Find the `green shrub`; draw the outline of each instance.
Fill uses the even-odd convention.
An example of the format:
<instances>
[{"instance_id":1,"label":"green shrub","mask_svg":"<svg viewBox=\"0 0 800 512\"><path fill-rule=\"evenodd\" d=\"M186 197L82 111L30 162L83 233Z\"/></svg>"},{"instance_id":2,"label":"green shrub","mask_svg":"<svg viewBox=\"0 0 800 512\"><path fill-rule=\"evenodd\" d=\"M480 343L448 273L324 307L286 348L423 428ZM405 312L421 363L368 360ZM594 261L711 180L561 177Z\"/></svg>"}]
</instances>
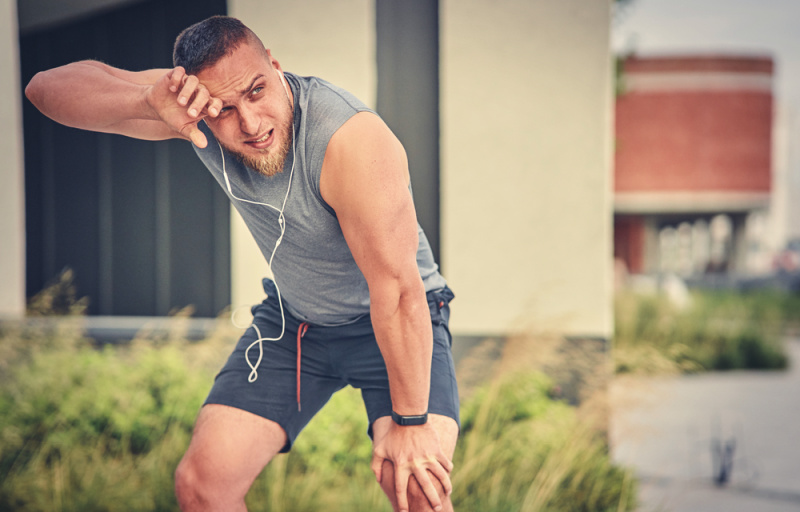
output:
<instances>
[{"instance_id":1,"label":"green shrub","mask_svg":"<svg viewBox=\"0 0 800 512\"><path fill-rule=\"evenodd\" d=\"M0 510L174 510L176 506L171 489L172 473L188 441L196 413L202 401L210 377L207 371L197 372L184 362L183 348L179 342L158 348L141 342L124 349L108 347L97 351L88 342L60 348L53 340L42 339L45 350L37 350L28 358L22 358L0 381ZM4 336L1 343L10 344L15 342Z\"/></svg>"},{"instance_id":2,"label":"green shrub","mask_svg":"<svg viewBox=\"0 0 800 512\"><path fill-rule=\"evenodd\" d=\"M454 486L470 490L454 500L456 510L559 511L582 511L633 510L635 503L635 483L630 473L612 464L607 453L607 446L594 425L578 419L574 408L549 398L553 383L541 374L524 372L513 374L490 384L475 395L462 410L463 433L455 459L460 468L454 479Z\"/></svg>"},{"instance_id":3,"label":"green shrub","mask_svg":"<svg viewBox=\"0 0 800 512\"><path fill-rule=\"evenodd\" d=\"M797 304L797 298L787 294L767 291L757 293L741 294L727 292L695 291L689 307L679 308L660 295L619 294L615 302L615 323L614 360L617 373L683 373L707 370L748 369L781 369L786 367L788 360L781 342L782 333L797 320L797 312L791 308Z\"/></svg>"},{"instance_id":4,"label":"green shrub","mask_svg":"<svg viewBox=\"0 0 800 512\"><path fill-rule=\"evenodd\" d=\"M156 342L141 340L128 346L97 349L73 332L70 343L59 344L60 328L33 331L19 328L1 331L0 343L15 359L0 373L0 511L159 511L178 510L173 492L173 472L189 441L194 419L213 377L221 348L212 341L192 343L177 339ZM536 510L548 511L631 510L636 490L630 473L611 465L603 439L576 419L575 409L547 397L552 384L539 374L518 374L499 381L475 393L463 406L463 433L455 456L454 497L456 509L489 511ZM313 511L319 510L390 511L390 506L370 471L371 443L365 434L367 423L359 393L349 388L340 392L302 434L290 455L279 455L256 481L247 499L250 510Z\"/></svg>"}]
</instances>

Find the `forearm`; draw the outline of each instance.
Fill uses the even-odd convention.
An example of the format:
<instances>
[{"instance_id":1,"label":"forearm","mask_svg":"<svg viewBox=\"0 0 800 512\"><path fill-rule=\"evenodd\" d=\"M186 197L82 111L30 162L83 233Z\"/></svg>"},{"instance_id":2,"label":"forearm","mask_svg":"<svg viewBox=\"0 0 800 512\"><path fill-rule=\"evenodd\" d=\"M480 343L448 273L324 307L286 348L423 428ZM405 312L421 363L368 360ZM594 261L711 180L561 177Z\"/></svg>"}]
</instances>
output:
<instances>
[{"instance_id":1,"label":"forearm","mask_svg":"<svg viewBox=\"0 0 800 512\"><path fill-rule=\"evenodd\" d=\"M411 415L427 412L430 387L430 376L433 340L429 312L424 287L417 273L414 279L404 281L393 279L383 285L371 287L371 315L376 337L387 367L393 408L398 414Z\"/></svg>"},{"instance_id":2,"label":"forearm","mask_svg":"<svg viewBox=\"0 0 800 512\"><path fill-rule=\"evenodd\" d=\"M158 117L147 102L148 85L136 82L132 79L137 74L120 71L98 62L82 61L38 73L32 79L25 90L26 96L41 112L60 124L93 131L106 131L122 122L133 120L157 120ZM125 73L132 78L124 79ZM116 71L120 74L112 74Z\"/></svg>"}]
</instances>

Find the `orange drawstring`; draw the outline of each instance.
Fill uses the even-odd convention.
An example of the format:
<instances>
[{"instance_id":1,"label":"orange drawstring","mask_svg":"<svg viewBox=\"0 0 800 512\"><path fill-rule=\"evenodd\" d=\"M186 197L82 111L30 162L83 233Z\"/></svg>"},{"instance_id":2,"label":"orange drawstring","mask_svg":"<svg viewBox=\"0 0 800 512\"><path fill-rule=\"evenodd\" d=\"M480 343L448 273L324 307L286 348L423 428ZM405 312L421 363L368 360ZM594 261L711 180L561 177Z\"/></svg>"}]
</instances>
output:
<instances>
[{"instance_id":1,"label":"orange drawstring","mask_svg":"<svg viewBox=\"0 0 800 512\"><path fill-rule=\"evenodd\" d=\"M298 412L301 411L301 355L302 351L301 346L301 340L307 331L310 324L304 322L300 324L297 333L297 364L296 379Z\"/></svg>"}]
</instances>

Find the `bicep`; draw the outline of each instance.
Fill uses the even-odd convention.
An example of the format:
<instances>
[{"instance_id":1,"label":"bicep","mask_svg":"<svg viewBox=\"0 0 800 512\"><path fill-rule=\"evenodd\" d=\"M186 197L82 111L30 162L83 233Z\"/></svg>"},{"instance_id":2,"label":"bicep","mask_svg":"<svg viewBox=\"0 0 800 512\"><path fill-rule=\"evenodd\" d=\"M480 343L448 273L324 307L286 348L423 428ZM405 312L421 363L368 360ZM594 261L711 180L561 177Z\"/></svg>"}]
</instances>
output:
<instances>
[{"instance_id":1,"label":"bicep","mask_svg":"<svg viewBox=\"0 0 800 512\"><path fill-rule=\"evenodd\" d=\"M99 131L123 135L144 140L162 140L178 138L172 130L162 122L158 121L141 119L130 119L111 125ZM153 85L163 76L172 70L158 68L139 71L130 71L113 67L97 61L88 61L84 64L96 67L117 78L138 85Z\"/></svg>"},{"instance_id":2,"label":"bicep","mask_svg":"<svg viewBox=\"0 0 800 512\"><path fill-rule=\"evenodd\" d=\"M420 277L415 263L418 244L417 220L408 184L409 178L406 154L400 143L379 117L369 113L359 113L343 125L330 141L326 154L320 186L324 198L336 212L345 238L358 265L371 287L385 281L394 281Z\"/></svg>"}]
</instances>

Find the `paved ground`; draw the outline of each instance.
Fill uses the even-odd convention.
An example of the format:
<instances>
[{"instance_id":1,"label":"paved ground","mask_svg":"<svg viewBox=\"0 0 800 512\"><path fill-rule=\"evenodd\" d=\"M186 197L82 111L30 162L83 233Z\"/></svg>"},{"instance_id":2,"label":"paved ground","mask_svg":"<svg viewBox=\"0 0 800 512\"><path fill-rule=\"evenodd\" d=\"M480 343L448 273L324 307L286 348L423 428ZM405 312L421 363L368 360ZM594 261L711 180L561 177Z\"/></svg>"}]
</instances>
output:
<instances>
[{"instance_id":1,"label":"paved ground","mask_svg":"<svg viewBox=\"0 0 800 512\"><path fill-rule=\"evenodd\" d=\"M641 511L704 512L733 512L746 511L769 512L800 511L800 337L788 341L792 366L786 372L763 372L741 371L674 377L636 379L626 378L615 380L610 389L612 412L610 431L613 456L617 462L635 468L641 480ZM714 484L715 465L712 461L712 447L725 444L735 442L729 482L722 487Z\"/></svg>"}]
</instances>

